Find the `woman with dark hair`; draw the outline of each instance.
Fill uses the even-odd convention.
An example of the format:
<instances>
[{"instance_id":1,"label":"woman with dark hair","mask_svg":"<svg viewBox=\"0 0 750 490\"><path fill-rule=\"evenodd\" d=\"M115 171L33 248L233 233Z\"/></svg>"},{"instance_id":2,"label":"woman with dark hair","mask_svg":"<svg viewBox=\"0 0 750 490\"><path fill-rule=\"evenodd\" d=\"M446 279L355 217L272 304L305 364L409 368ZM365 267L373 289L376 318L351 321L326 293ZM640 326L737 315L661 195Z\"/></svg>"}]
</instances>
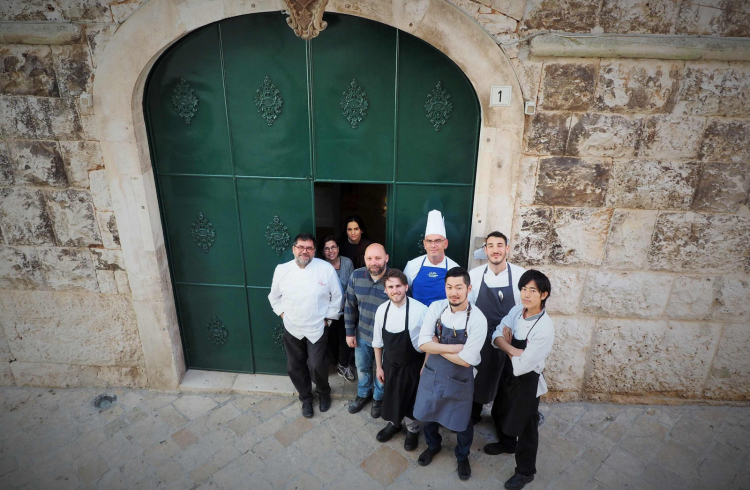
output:
<instances>
[{"instance_id":1,"label":"woman with dark hair","mask_svg":"<svg viewBox=\"0 0 750 490\"><path fill-rule=\"evenodd\" d=\"M328 345L337 360L337 374L351 382L355 381L354 350L347 345L343 314L340 319L333 321L329 328ZM348 281L354 269L352 261L347 257L340 255L339 241L333 235L328 235L321 240L319 247L323 259L334 267L341 285L342 291L346 291ZM344 309L344 301L342 301L341 313Z\"/></svg>"},{"instance_id":2,"label":"woman with dark hair","mask_svg":"<svg viewBox=\"0 0 750 490\"><path fill-rule=\"evenodd\" d=\"M365 251L372 242L368 239L363 221L361 217L357 215L349 215L345 221L345 227L346 231L340 243L340 255L349 258L353 263L355 269L365 267L364 257Z\"/></svg>"}]
</instances>

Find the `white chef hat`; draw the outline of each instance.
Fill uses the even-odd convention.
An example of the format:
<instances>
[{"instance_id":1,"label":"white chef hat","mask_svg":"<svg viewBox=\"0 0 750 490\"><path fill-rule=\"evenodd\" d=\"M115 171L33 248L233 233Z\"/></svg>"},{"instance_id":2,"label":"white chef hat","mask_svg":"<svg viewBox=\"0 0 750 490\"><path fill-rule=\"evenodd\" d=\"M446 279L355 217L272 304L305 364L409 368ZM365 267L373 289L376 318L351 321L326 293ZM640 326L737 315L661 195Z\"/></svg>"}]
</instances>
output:
<instances>
[{"instance_id":1,"label":"white chef hat","mask_svg":"<svg viewBox=\"0 0 750 490\"><path fill-rule=\"evenodd\" d=\"M447 239L446 232L444 222L444 218L439 210L433 210L428 213L427 223L425 232L425 236L436 234L441 236Z\"/></svg>"}]
</instances>

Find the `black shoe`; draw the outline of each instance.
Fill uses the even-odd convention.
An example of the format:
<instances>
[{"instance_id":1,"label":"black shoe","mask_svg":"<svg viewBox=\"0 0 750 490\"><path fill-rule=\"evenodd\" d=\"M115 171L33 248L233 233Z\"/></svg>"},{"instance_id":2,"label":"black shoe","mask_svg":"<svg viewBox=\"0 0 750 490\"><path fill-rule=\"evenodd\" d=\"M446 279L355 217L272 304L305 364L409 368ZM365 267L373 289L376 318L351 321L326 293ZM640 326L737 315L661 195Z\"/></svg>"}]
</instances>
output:
<instances>
[{"instance_id":1,"label":"black shoe","mask_svg":"<svg viewBox=\"0 0 750 490\"><path fill-rule=\"evenodd\" d=\"M329 410L331 406L332 401L330 396L320 396L319 405L319 410L321 413Z\"/></svg>"},{"instance_id":2,"label":"black shoe","mask_svg":"<svg viewBox=\"0 0 750 490\"><path fill-rule=\"evenodd\" d=\"M360 412L365 405L370 401L371 397L361 397L357 396L356 398L349 403L348 409L349 413L354 414Z\"/></svg>"},{"instance_id":3,"label":"black shoe","mask_svg":"<svg viewBox=\"0 0 750 490\"><path fill-rule=\"evenodd\" d=\"M306 401L302 403L302 415L306 418L312 418L314 413L313 409L313 405L312 401Z\"/></svg>"},{"instance_id":4,"label":"black shoe","mask_svg":"<svg viewBox=\"0 0 750 490\"><path fill-rule=\"evenodd\" d=\"M484 446L484 453L491 455L497 455L505 453L510 454L515 454L516 450L516 447L510 448L506 447L497 442L494 443L489 443Z\"/></svg>"},{"instance_id":5,"label":"black shoe","mask_svg":"<svg viewBox=\"0 0 750 490\"><path fill-rule=\"evenodd\" d=\"M534 480L534 475L523 475L516 472L510 479L505 482L505 488L509 490L519 490L523 488L528 483Z\"/></svg>"},{"instance_id":6,"label":"black shoe","mask_svg":"<svg viewBox=\"0 0 750 490\"><path fill-rule=\"evenodd\" d=\"M378 432L376 437L377 441L383 443L389 441L393 435L401 431L402 427L396 427L389 421L385 428Z\"/></svg>"},{"instance_id":7,"label":"black shoe","mask_svg":"<svg viewBox=\"0 0 750 490\"><path fill-rule=\"evenodd\" d=\"M404 444L404 449L407 451L411 451L415 450L418 446L419 440L419 432L411 432L407 431L407 432Z\"/></svg>"},{"instance_id":8,"label":"black shoe","mask_svg":"<svg viewBox=\"0 0 750 490\"><path fill-rule=\"evenodd\" d=\"M428 448L421 453L418 459L418 464L421 466L425 466L429 465L432 461L435 455L437 455L441 451L442 447L442 446L435 450Z\"/></svg>"},{"instance_id":9,"label":"black shoe","mask_svg":"<svg viewBox=\"0 0 750 490\"><path fill-rule=\"evenodd\" d=\"M471 476L471 471L470 464L468 460L458 461L458 466L457 470L459 478L463 481L468 480Z\"/></svg>"},{"instance_id":10,"label":"black shoe","mask_svg":"<svg viewBox=\"0 0 750 490\"><path fill-rule=\"evenodd\" d=\"M373 402L371 408L371 416L376 419L381 417L382 405L382 400L373 400Z\"/></svg>"}]
</instances>

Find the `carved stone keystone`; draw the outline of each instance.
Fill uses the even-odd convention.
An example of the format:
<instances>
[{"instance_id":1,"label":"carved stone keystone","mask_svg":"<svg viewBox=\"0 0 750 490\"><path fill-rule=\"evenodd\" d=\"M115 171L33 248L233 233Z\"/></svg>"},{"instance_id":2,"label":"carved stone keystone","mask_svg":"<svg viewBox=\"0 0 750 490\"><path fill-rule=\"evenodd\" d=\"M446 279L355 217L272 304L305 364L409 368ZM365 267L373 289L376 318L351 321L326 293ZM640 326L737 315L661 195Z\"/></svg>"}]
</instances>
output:
<instances>
[{"instance_id":1,"label":"carved stone keystone","mask_svg":"<svg viewBox=\"0 0 750 490\"><path fill-rule=\"evenodd\" d=\"M297 36L305 40L310 40L319 35L319 33L327 27L327 23L322 20L323 14L329 0L284 0L289 16L286 20L289 25Z\"/></svg>"}]
</instances>

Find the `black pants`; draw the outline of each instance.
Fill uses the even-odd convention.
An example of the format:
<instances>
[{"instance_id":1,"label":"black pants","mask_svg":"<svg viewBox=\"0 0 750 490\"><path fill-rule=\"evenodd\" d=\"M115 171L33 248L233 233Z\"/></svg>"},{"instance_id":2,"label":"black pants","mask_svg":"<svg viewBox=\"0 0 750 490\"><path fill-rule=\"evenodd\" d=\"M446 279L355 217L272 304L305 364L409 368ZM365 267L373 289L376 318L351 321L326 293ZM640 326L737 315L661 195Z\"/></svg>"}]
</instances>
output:
<instances>
[{"instance_id":1,"label":"black pants","mask_svg":"<svg viewBox=\"0 0 750 490\"><path fill-rule=\"evenodd\" d=\"M354 350L347 345L346 340L346 333L344 320L343 317L338 320L334 320L328 328L328 339L327 343L333 357L339 365L345 367L350 366L354 367Z\"/></svg>"},{"instance_id":2,"label":"black pants","mask_svg":"<svg viewBox=\"0 0 750 490\"><path fill-rule=\"evenodd\" d=\"M457 445L455 449L455 454L458 461L467 461L473 441L474 430L471 422L469 422L467 427L464 431L456 433L457 437ZM440 423L435 422L425 422L423 425L423 431L426 443L429 448L434 450L441 446L442 438L439 432Z\"/></svg>"},{"instance_id":3,"label":"black pants","mask_svg":"<svg viewBox=\"0 0 750 490\"><path fill-rule=\"evenodd\" d=\"M525 426L522 434L518 438L504 434L498 424L498 431L499 443L505 448L509 449L516 448L515 456L516 464L515 473L519 473L528 476L536 473L536 461L538 446L538 429L539 415L538 411L539 399L537 396L532 408L533 412ZM494 405L493 407L493 416L494 414Z\"/></svg>"},{"instance_id":4,"label":"black pants","mask_svg":"<svg viewBox=\"0 0 750 490\"><path fill-rule=\"evenodd\" d=\"M480 403L474 402L472 402L472 406L471 419L472 421L480 417L481 417L481 413L484 405Z\"/></svg>"},{"instance_id":5,"label":"black pants","mask_svg":"<svg viewBox=\"0 0 750 490\"><path fill-rule=\"evenodd\" d=\"M287 355L287 371L292 382L299 395L300 402L313 401L311 381L311 372L314 379L318 396L330 396L331 390L328 381L328 364L326 359L327 337L328 333L326 329L322 337L315 343L310 342L307 338L298 339L293 336L285 328L283 337Z\"/></svg>"}]
</instances>

